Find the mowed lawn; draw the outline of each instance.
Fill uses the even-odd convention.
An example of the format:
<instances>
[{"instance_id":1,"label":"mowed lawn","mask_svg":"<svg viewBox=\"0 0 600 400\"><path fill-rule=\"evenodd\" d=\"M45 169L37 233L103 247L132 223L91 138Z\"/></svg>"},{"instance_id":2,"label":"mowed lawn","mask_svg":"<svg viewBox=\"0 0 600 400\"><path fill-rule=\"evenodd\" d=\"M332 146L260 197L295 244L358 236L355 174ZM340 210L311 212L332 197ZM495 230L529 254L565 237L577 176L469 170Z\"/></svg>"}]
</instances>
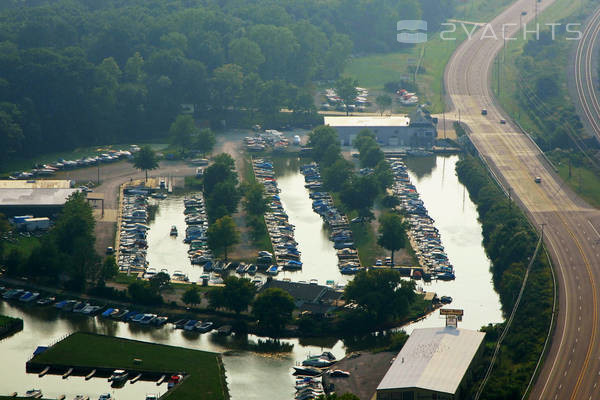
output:
<instances>
[{"instance_id":1,"label":"mowed lawn","mask_svg":"<svg viewBox=\"0 0 600 400\"><path fill-rule=\"evenodd\" d=\"M223 400L228 398L224 374L220 357L217 353L206 352L178 347L162 345L88 333L74 333L31 360L36 363L69 365L84 367L101 367L119 369L130 369L163 372L170 371L181 371L187 373L187 378L180 384L168 392L165 398L172 400L193 400L201 398L208 400ZM134 364L134 359L142 359L142 364Z\"/></svg>"}]
</instances>

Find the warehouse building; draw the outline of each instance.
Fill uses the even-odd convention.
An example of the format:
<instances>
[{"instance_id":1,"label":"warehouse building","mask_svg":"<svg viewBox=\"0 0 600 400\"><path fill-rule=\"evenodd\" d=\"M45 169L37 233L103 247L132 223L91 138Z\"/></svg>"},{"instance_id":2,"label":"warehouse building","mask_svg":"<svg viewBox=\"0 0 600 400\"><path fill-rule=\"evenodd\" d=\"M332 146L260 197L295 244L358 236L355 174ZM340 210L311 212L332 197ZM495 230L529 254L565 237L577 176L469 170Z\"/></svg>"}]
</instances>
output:
<instances>
[{"instance_id":1,"label":"warehouse building","mask_svg":"<svg viewBox=\"0 0 600 400\"><path fill-rule=\"evenodd\" d=\"M474 359L478 356L485 333L448 326L443 328L415 329L400 352L377 388L377 400L457 400L465 398L464 388L469 380L470 376L468 370Z\"/></svg>"},{"instance_id":2,"label":"warehouse building","mask_svg":"<svg viewBox=\"0 0 600 400\"><path fill-rule=\"evenodd\" d=\"M437 132L435 124L432 118L419 109L409 117L405 116L338 116L324 117L324 123L336 129L340 138L342 145L348 146L352 145L354 139L362 129L368 129L376 135L377 140L382 146L409 147L432 147L437 137Z\"/></svg>"},{"instance_id":3,"label":"warehouse building","mask_svg":"<svg viewBox=\"0 0 600 400\"><path fill-rule=\"evenodd\" d=\"M0 180L0 212L9 217L24 215L33 215L37 217L51 217L59 213L69 196L80 190L71 188L71 181L67 180Z\"/></svg>"}]
</instances>

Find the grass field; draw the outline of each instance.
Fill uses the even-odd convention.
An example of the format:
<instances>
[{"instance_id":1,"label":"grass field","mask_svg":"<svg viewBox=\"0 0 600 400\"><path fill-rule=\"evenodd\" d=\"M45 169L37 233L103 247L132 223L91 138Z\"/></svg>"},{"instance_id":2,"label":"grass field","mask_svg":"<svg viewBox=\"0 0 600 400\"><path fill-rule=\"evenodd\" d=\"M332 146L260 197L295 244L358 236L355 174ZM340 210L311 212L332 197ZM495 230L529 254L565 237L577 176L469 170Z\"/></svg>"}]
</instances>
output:
<instances>
[{"instance_id":1,"label":"grass field","mask_svg":"<svg viewBox=\"0 0 600 400\"><path fill-rule=\"evenodd\" d=\"M218 354L183 348L136 341L108 336L85 333L74 333L53 346L45 352L33 358L32 362L37 362L49 365L55 364L88 367L104 367L118 369L131 369L153 371L184 371L188 376L183 382L166 394L165 399L180 400L192 399L221 400L228 398L223 368ZM141 364L133 364L135 358L143 360Z\"/></svg>"},{"instance_id":2,"label":"grass field","mask_svg":"<svg viewBox=\"0 0 600 400\"><path fill-rule=\"evenodd\" d=\"M467 36L462 26L458 24L456 33L447 35L447 37L453 37L457 40L442 40L439 33L430 33L428 42L405 49L401 51L385 54L374 54L352 59L348 64L344 73L357 79L360 85L375 91L382 91L386 82L398 81L404 78L412 82L415 76L412 71L418 64L420 66L416 81L421 102L431 102L431 111L438 114L444 110L443 91L443 78L445 66L456 48ZM458 6L454 18L461 21L480 22L488 21L511 2L511 0L472 0ZM408 112L410 108L399 108L397 112ZM471 29L472 25L465 25L466 29Z\"/></svg>"}]
</instances>

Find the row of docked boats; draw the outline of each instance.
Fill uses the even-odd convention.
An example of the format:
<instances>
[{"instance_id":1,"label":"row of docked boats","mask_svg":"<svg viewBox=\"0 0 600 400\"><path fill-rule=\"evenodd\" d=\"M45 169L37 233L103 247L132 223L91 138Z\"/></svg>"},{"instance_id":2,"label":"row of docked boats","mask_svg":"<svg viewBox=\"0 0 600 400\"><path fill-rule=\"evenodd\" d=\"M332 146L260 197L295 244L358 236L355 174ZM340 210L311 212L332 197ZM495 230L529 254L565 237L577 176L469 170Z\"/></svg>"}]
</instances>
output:
<instances>
[{"instance_id":1,"label":"row of docked boats","mask_svg":"<svg viewBox=\"0 0 600 400\"><path fill-rule=\"evenodd\" d=\"M117 263L120 271L128 274L143 275L146 271L148 264L146 259L147 251L147 232L150 228L147 224L148 220L148 192L140 190L125 190L123 194L120 224L118 255Z\"/></svg>"},{"instance_id":2,"label":"row of docked boats","mask_svg":"<svg viewBox=\"0 0 600 400\"><path fill-rule=\"evenodd\" d=\"M24 289L14 288L15 289L0 287L0 292L4 300L11 301L17 301L32 304L38 306L52 306L56 309L65 312L91 316L98 316L109 319L126 322L137 323L142 325L157 326L164 326L168 321L168 317L149 313L143 313L138 311L108 306L103 306L92 304L88 302L74 299L57 300L54 296L47 297L43 297L37 292L31 292Z\"/></svg>"},{"instance_id":3,"label":"row of docked boats","mask_svg":"<svg viewBox=\"0 0 600 400\"><path fill-rule=\"evenodd\" d=\"M447 256L438 230L434 225L434 220L430 217L426 208L415 187L411 182L406 165L398 158L389 160L394 176L393 192L400 202L400 207L406 212L409 229L407 233L420 264L425 270L425 279L431 278L443 280L451 280L455 279L454 269Z\"/></svg>"},{"instance_id":4,"label":"row of docked boats","mask_svg":"<svg viewBox=\"0 0 600 400\"><path fill-rule=\"evenodd\" d=\"M325 394L323 388L321 375L329 368L335 364L337 360L333 354L329 352L324 352L319 355L310 356L299 365L293 367L296 378L295 387L296 391L295 400L309 400L316 399Z\"/></svg>"},{"instance_id":5,"label":"row of docked boats","mask_svg":"<svg viewBox=\"0 0 600 400\"><path fill-rule=\"evenodd\" d=\"M197 265L204 265L208 271L213 260L213 256L211 251L208 246L207 229L208 231L208 221L204 198L200 192L191 197L184 199L184 210L186 226L185 237L184 242L190 245L188 255L192 264Z\"/></svg>"},{"instance_id":6,"label":"row of docked boats","mask_svg":"<svg viewBox=\"0 0 600 400\"><path fill-rule=\"evenodd\" d=\"M266 271L268 275L277 275L281 268L289 270L298 270L302 268L301 253L298 249L294 234L295 226L289 222L288 216L283 207L279 194L280 193L275 176L273 165L271 161L262 159L253 159L252 163L255 177L265 188L265 195L269 202L267 211L264 215L265 221L272 245L274 254L265 251L259 252L258 263L263 264L268 263L270 257L273 265L269 266Z\"/></svg>"},{"instance_id":7,"label":"row of docked boats","mask_svg":"<svg viewBox=\"0 0 600 400\"><path fill-rule=\"evenodd\" d=\"M322 181L320 171L317 164L313 163L306 165L300 167L301 171L305 178L305 187L310 190L310 197L312 200L312 207L314 211L321 216L329 228L329 237L337 251L338 262L338 266L342 274L354 274L364 269L361 265L347 217L335 207L332 196L328 192L321 191L322 187Z\"/></svg>"}]
</instances>

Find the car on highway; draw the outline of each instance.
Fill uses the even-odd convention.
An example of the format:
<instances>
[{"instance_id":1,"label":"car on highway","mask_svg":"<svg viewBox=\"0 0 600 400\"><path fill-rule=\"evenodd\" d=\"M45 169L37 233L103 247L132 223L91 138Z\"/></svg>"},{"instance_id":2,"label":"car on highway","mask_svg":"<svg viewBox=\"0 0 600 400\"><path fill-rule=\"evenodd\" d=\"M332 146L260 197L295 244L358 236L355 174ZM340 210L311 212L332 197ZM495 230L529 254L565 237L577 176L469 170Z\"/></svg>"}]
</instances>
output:
<instances>
[{"instance_id":1,"label":"car on highway","mask_svg":"<svg viewBox=\"0 0 600 400\"><path fill-rule=\"evenodd\" d=\"M500 120L500 124L506 124L506 120L502 119Z\"/></svg>"},{"instance_id":2,"label":"car on highway","mask_svg":"<svg viewBox=\"0 0 600 400\"><path fill-rule=\"evenodd\" d=\"M540 176L536 176L534 180L536 184L537 182L538 184L541 183L542 180Z\"/></svg>"},{"instance_id":3,"label":"car on highway","mask_svg":"<svg viewBox=\"0 0 600 400\"><path fill-rule=\"evenodd\" d=\"M488 114L488 113L487 109L483 108L481 111L481 115L485 115L484 116Z\"/></svg>"}]
</instances>

